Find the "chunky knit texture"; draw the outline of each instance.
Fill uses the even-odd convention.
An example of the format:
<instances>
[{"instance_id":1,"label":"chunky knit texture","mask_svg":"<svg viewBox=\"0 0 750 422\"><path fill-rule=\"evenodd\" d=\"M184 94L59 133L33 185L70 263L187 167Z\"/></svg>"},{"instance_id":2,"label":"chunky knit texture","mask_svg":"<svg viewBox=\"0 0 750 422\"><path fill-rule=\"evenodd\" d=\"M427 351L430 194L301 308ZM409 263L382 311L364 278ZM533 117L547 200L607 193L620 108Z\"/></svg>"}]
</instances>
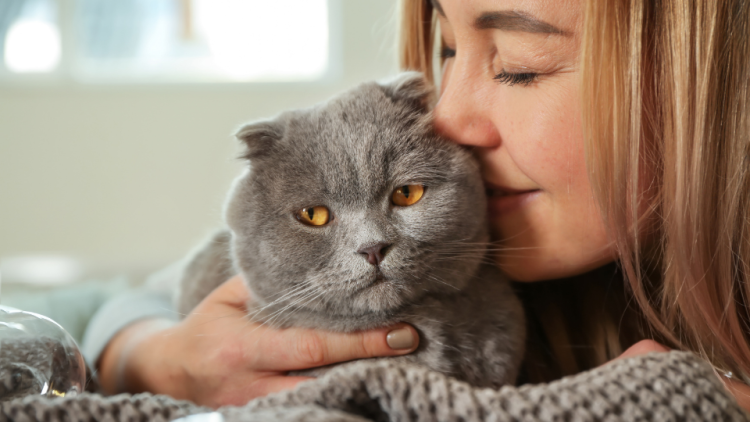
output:
<instances>
[{"instance_id":1,"label":"chunky knit texture","mask_svg":"<svg viewBox=\"0 0 750 422\"><path fill-rule=\"evenodd\" d=\"M734 421L746 421L750 419L726 390L709 365L688 352L653 353L652 354L616 361L602 367L548 384L508 387L499 390L479 389L427 369L384 359L358 362L338 367L321 378L301 384L296 389L255 400L242 407L226 407L219 410L227 421L335 421L360 422L365 420L418 421ZM104 397L93 394L53 399L33 395L0 404L0 420L27 421L167 421L186 415L211 411L190 403L147 394Z\"/></svg>"}]
</instances>

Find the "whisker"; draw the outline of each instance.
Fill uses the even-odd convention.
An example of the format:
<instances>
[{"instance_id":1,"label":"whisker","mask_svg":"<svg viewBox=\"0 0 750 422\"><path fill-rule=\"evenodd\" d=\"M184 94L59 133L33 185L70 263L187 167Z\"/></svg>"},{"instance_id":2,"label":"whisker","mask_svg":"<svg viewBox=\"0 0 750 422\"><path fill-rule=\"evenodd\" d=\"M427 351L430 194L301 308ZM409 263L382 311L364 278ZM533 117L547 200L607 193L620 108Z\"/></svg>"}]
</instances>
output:
<instances>
[{"instance_id":1,"label":"whisker","mask_svg":"<svg viewBox=\"0 0 750 422\"><path fill-rule=\"evenodd\" d=\"M281 314L288 309L293 307L298 304L305 301L309 297L316 294L316 291L313 289L309 289L311 290L307 292L300 297L289 303L280 309L275 311L265 319L264 324L270 324L277 316Z\"/></svg>"},{"instance_id":2,"label":"whisker","mask_svg":"<svg viewBox=\"0 0 750 422\"><path fill-rule=\"evenodd\" d=\"M299 285L301 287L294 291L267 304L257 309L253 313L248 314L251 318L257 315L263 311L283 301L292 299L300 295L305 295L308 290L314 288L308 281Z\"/></svg>"}]
</instances>

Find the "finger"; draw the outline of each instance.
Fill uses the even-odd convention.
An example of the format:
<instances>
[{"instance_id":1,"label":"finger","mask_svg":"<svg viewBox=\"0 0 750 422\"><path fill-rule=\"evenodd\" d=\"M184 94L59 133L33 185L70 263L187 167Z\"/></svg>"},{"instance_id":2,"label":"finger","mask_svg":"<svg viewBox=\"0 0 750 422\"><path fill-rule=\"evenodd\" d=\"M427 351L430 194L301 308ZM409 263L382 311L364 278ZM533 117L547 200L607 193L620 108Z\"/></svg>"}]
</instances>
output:
<instances>
[{"instance_id":1,"label":"finger","mask_svg":"<svg viewBox=\"0 0 750 422\"><path fill-rule=\"evenodd\" d=\"M409 354L419 346L419 336L415 329L407 324L399 324L392 327L352 333L339 333L316 330L293 328L282 330L269 330L262 335L254 337L248 347L254 350L255 361L252 367L257 370L286 371L311 368L358 359Z\"/></svg>"},{"instance_id":2,"label":"finger","mask_svg":"<svg viewBox=\"0 0 750 422\"><path fill-rule=\"evenodd\" d=\"M295 388L299 383L315 379L311 377L297 376L280 376L276 377L270 377L262 381L258 382L260 388L256 391L260 393L254 396L255 397L264 396L273 393Z\"/></svg>"},{"instance_id":3,"label":"finger","mask_svg":"<svg viewBox=\"0 0 750 422\"><path fill-rule=\"evenodd\" d=\"M215 323L220 320L242 321L243 328L247 325L244 319L247 314L247 304L250 299L250 293L241 276L238 275L231 278L217 287L194 308L183 322L187 322L190 327L198 325Z\"/></svg>"},{"instance_id":4,"label":"finger","mask_svg":"<svg viewBox=\"0 0 750 422\"><path fill-rule=\"evenodd\" d=\"M247 303L251 296L242 276L236 275L231 278L222 284L209 294L206 300L214 303L227 304L232 306L245 308Z\"/></svg>"},{"instance_id":5,"label":"finger","mask_svg":"<svg viewBox=\"0 0 750 422\"><path fill-rule=\"evenodd\" d=\"M636 343L629 348L616 359L622 359L636 356L653 352L666 352L670 351L670 349L653 340L643 340Z\"/></svg>"}]
</instances>

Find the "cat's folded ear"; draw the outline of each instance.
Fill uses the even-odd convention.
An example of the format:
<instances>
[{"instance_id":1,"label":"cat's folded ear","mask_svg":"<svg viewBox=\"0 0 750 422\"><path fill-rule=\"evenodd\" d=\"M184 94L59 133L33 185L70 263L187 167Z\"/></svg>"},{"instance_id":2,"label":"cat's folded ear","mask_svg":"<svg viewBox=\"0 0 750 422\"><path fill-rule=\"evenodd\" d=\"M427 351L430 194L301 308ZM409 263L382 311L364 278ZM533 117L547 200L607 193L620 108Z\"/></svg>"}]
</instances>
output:
<instances>
[{"instance_id":1,"label":"cat's folded ear","mask_svg":"<svg viewBox=\"0 0 750 422\"><path fill-rule=\"evenodd\" d=\"M235 135L246 146L241 157L250 160L257 159L270 153L274 146L283 136L283 125L274 120L251 123L246 125L239 129Z\"/></svg>"},{"instance_id":2,"label":"cat's folded ear","mask_svg":"<svg viewBox=\"0 0 750 422\"><path fill-rule=\"evenodd\" d=\"M422 73L414 71L408 71L400 74L390 80L378 83L389 98L390 97L396 102L400 102L408 104L417 109L427 111L431 110L434 104L435 96L435 86L427 80Z\"/></svg>"}]
</instances>

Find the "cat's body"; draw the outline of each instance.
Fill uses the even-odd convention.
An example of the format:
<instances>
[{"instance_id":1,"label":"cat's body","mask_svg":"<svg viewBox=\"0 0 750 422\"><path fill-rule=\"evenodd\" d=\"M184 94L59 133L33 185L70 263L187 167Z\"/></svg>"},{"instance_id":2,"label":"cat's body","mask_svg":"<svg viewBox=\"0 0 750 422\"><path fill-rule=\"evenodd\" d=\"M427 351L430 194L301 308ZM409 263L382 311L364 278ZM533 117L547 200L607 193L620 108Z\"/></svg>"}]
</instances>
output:
<instances>
[{"instance_id":1,"label":"cat's body","mask_svg":"<svg viewBox=\"0 0 750 422\"><path fill-rule=\"evenodd\" d=\"M220 231L192 257L184 272L178 306L183 314L189 311L216 286L238 271L243 275L254 297L249 310L252 318L278 327L297 326L348 332L408 322L420 331L420 347L412 355L400 357L481 386L497 386L515 381L525 338L523 311L508 282L490 265L484 264L487 241L484 189L477 165L467 151L433 134L429 113L430 87L419 75L407 73L388 85L366 84L315 108L284 113L274 120L248 125L237 136L246 143L251 168L235 181L226 209L227 230Z\"/></svg>"}]
</instances>

